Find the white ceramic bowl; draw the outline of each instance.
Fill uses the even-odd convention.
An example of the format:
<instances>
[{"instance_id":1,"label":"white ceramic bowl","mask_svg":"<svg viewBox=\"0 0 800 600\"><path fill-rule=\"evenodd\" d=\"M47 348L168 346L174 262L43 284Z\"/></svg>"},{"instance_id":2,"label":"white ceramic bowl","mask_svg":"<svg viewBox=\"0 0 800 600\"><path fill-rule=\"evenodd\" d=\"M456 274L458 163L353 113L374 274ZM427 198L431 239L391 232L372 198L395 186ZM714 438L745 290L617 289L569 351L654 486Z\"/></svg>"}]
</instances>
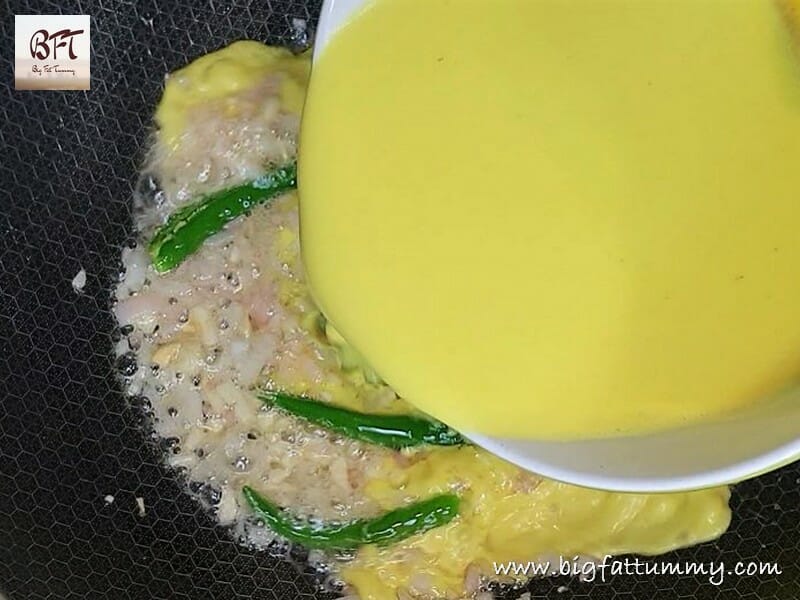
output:
<instances>
[{"instance_id":1,"label":"white ceramic bowl","mask_svg":"<svg viewBox=\"0 0 800 600\"><path fill-rule=\"evenodd\" d=\"M475 443L521 467L548 477L580 485L619 491L646 492L687 490L735 482L763 473L800 459L800 387L781 397L720 421L641 436L571 442L559 442L501 439L475 434L466 434ZM336 31L370 0L324 0L315 43L314 58L318 57Z\"/></svg>"}]
</instances>

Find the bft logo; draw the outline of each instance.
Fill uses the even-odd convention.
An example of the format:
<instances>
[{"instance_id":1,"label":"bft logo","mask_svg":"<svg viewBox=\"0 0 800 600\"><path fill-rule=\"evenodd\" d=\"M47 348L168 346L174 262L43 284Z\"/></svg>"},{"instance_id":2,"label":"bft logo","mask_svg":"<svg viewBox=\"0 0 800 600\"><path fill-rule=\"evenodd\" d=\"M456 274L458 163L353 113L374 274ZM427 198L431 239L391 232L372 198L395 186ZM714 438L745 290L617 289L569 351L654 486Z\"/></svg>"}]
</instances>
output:
<instances>
[{"instance_id":1,"label":"bft logo","mask_svg":"<svg viewBox=\"0 0 800 600\"><path fill-rule=\"evenodd\" d=\"M58 48L67 48L68 56L72 61L78 58L74 51L73 38L78 35L83 34L85 30L73 30L65 29L51 33L44 29L39 29L31 36L30 43L30 54L32 58L43 60L50 58L52 53L52 59L57 60Z\"/></svg>"},{"instance_id":2,"label":"bft logo","mask_svg":"<svg viewBox=\"0 0 800 600\"><path fill-rule=\"evenodd\" d=\"M90 90L90 17L86 15L15 15L15 90Z\"/></svg>"}]
</instances>

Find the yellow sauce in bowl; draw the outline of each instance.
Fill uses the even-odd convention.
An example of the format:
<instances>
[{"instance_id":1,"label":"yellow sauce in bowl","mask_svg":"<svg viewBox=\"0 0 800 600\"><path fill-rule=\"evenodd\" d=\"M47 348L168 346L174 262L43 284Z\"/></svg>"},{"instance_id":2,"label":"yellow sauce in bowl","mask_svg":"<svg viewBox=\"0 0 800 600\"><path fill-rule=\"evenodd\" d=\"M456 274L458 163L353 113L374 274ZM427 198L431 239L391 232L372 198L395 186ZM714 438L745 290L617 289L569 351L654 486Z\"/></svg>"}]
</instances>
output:
<instances>
[{"instance_id":1,"label":"yellow sauce in bowl","mask_svg":"<svg viewBox=\"0 0 800 600\"><path fill-rule=\"evenodd\" d=\"M576 3L553 0L376 0L335 36L316 62L303 120L300 156L301 227L304 259L316 299L336 328L403 398L461 430L500 436L570 439L650 432L724 416L795 383L800 372L800 255L798 194L800 187L800 75L787 30L774 3L758 0L598 0Z\"/></svg>"}]
</instances>

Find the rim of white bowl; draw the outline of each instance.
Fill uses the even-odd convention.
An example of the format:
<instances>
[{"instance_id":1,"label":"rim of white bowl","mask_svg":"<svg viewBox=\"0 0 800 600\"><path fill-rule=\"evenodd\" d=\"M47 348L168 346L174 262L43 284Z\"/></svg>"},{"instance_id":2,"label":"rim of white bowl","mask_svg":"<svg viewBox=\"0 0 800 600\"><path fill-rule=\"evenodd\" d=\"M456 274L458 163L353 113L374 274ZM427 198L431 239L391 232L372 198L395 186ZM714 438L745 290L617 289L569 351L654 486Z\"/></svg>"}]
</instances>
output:
<instances>
[{"instance_id":1,"label":"rim of white bowl","mask_svg":"<svg viewBox=\"0 0 800 600\"><path fill-rule=\"evenodd\" d=\"M749 459L712 469L680 475L651 477L634 475L629 476L611 475L604 473L602 469L586 470L570 469L516 450L507 446L509 440L476 434L465 436L477 445L506 460L534 473L562 482L585 487L611 491L637 493L681 492L737 483L774 470L787 465L800 459L800 437ZM563 446L569 446L571 442L553 442ZM568 447L562 451L569 451Z\"/></svg>"}]
</instances>

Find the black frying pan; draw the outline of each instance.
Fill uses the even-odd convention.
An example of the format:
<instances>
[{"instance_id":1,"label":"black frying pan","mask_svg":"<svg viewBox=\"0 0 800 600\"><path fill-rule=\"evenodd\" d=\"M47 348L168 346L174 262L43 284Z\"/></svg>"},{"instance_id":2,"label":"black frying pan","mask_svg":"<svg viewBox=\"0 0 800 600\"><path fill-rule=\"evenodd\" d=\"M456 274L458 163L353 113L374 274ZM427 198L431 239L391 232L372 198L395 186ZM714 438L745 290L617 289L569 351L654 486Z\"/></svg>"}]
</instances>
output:
<instances>
[{"instance_id":1,"label":"black frying pan","mask_svg":"<svg viewBox=\"0 0 800 600\"><path fill-rule=\"evenodd\" d=\"M0 519L0 591L10 599L125 599L328 598L318 591L313 576L290 564L241 546L182 491L184 485L160 463L161 449L147 436L139 399L126 398L114 374L113 345L116 324L109 310L110 292L120 268L120 247L132 240L131 194L152 114L165 74L201 54L243 37L291 45L293 18L315 19L321 1L282 0L191 2L119 1L99 2L3 2L2 18L0 124ZM726 577L722 586L711 585L705 577L616 577L605 583L586 584L564 578L534 582L529 588L535 597L646 600L665 598L789 600L800 599L800 464L735 487L733 528L719 542L668 555L665 560L724 561L732 569L737 561L777 562L784 572L778 576ZM92 18L92 90L84 92L13 91L13 14L89 14ZM75 293L70 280L83 267L89 276L83 294ZM139 516L135 498L143 498L147 515Z\"/></svg>"}]
</instances>

